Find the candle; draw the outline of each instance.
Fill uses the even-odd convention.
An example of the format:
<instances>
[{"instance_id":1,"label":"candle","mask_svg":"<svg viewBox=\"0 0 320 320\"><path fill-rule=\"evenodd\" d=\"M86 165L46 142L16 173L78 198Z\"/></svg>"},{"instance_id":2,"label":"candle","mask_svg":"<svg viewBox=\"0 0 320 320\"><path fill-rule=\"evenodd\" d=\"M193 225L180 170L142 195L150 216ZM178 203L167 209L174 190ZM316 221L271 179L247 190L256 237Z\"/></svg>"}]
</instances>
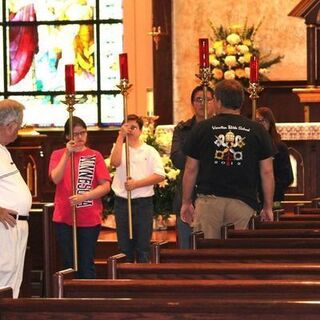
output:
<instances>
[{"instance_id":1,"label":"candle","mask_svg":"<svg viewBox=\"0 0 320 320\"><path fill-rule=\"evenodd\" d=\"M125 53L123 53L119 55L120 74L120 79L127 79L128 81L128 67L127 54Z\"/></svg>"},{"instance_id":2,"label":"candle","mask_svg":"<svg viewBox=\"0 0 320 320\"><path fill-rule=\"evenodd\" d=\"M154 114L154 102L153 89L151 88L147 88L147 115L149 116L153 116Z\"/></svg>"},{"instance_id":3,"label":"candle","mask_svg":"<svg viewBox=\"0 0 320 320\"><path fill-rule=\"evenodd\" d=\"M200 68L205 68L209 67L209 46L208 39L206 38L202 38L200 39L199 40L199 54Z\"/></svg>"},{"instance_id":4,"label":"candle","mask_svg":"<svg viewBox=\"0 0 320 320\"><path fill-rule=\"evenodd\" d=\"M69 65L65 65L65 88L66 94L74 94L75 92L75 88L74 71L74 65L72 64L67 64Z\"/></svg>"},{"instance_id":5,"label":"candle","mask_svg":"<svg viewBox=\"0 0 320 320\"><path fill-rule=\"evenodd\" d=\"M250 82L253 83L257 83L259 80L259 58L257 56L253 55L252 54L250 61Z\"/></svg>"}]
</instances>

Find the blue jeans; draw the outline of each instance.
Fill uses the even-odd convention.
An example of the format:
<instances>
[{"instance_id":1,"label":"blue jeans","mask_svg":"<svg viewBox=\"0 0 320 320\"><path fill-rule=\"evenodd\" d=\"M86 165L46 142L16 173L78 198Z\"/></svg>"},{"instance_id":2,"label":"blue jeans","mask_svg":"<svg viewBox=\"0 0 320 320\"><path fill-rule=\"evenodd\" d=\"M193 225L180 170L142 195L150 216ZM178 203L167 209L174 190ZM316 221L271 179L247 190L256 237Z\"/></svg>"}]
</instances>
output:
<instances>
[{"instance_id":1,"label":"blue jeans","mask_svg":"<svg viewBox=\"0 0 320 320\"><path fill-rule=\"evenodd\" d=\"M190 237L193 229L192 228L188 223L182 221L180 216L177 216L177 223L176 221L177 226L178 236L178 240L179 248L182 249L189 249L191 248L190 243Z\"/></svg>"},{"instance_id":2,"label":"blue jeans","mask_svg":"<svg viewBox=\"0 0 320 320\"><path fill-rule=\"evenodd\" d=\"M114 208L116 221L119 250L127 256L127 262L132 262L136 261L141 263L149 261L150 249L150 243L152 234L153 212L153 198L149 197L134 199L131 200L132 218L133 239L129 239L128 203L127 199L116 196Z\"/></svg>"},{"instance_id":3,"label":"blue jeans","mask_svg":"<svg viewBox=\"0 0 320 320\"><path fill-rule=\"evenodd\" d=\"M96 245L101 228L100 224L92 227L77 227L77 234L78 256L78 268L77 277L85 279L96 278L96 274L95 270L94 261ZM73 260L73 235L72 226L62 223L54 223L55 227L56 238L57 240L62 257L63 267L66 268L73 268L74 265Z\"/></svg>"}]
</instances>

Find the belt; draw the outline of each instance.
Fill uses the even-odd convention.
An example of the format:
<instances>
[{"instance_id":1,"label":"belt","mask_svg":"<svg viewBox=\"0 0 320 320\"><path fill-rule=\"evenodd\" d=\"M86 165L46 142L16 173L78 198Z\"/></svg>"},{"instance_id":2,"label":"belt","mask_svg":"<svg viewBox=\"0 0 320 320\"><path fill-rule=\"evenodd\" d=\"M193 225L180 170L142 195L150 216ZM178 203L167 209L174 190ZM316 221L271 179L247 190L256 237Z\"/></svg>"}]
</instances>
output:
<instances>
[{"instance_id":1,"label":"belt","mask_svg":"<svg viewBox=\"0 0 320 320\"><path fill-rule=\"evenodd\" d=\"M10 213L10 215L14 217L16 220L27 221L29 220L29 216L23 215L18 215Z\"/></svg>"}]
</instances>

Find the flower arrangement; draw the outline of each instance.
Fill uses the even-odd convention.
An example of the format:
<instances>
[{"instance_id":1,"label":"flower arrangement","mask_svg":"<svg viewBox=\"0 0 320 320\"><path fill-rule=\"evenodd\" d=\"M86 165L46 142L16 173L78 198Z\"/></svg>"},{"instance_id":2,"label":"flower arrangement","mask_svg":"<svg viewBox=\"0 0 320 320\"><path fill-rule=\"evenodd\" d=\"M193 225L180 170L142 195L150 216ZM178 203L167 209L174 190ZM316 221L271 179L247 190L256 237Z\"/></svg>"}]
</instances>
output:
<instances>
[{"instance_id":1,"label":"flower arrangement","mask_svg":"<svg viewBox=\"0 0 320 320\"><path fill-rule=\"evenodd\" d=\"M262 54L256 45L254 39L256 33L261 25L261 21L256 28L254 25L248 26L246 20L243 26L241 25L232 25L228 27L221 26L217 27L211 21L210 24L214 36L210 38L212 45L209 51L209 61L213 76L213 82L216 83L224 79L235 79L241 82L246 87L248 86L250 74L250 59L253 54L259 56L260 64L259 72L261 80L268 80L267 73L267 69L274 64L281 62L284 56L272 56L271 51L266 54Z\"/></svg>"},{"instance_id":2,"label":"flower arrangement","mask_svg":"<svg viewBox=\"0 0 320 320\"><path fill-rule=\"evenodd\" d=\"M140 137L142 141L152 146L160 153L165 172L165 180L156 185L155 184L154 207L154 215L156 217L161 215L164 219L168 218L170 214L174 213L172 207L173 198L177 185L177 178L180 172L180 169L175 168L171 160L168 155L170 151L172 133L162 129L154 130L153 124L148 124L150 126L144 127ZM113 213L114 197L112 189L109 194L104 199L104 216ZM112 178L116 169L110 166L110 157L105 160L111 176Z\"/></svg>"}]
</instances>

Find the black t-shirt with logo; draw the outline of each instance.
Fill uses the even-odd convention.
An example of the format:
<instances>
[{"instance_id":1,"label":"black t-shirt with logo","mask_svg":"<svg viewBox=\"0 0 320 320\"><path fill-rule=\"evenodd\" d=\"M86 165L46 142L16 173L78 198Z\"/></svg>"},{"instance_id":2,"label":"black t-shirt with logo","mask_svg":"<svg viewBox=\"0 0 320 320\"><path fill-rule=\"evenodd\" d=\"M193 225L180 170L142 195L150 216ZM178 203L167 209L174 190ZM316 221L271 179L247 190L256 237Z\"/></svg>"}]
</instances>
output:
<instances>
[{"instance_id":1,"label":"black t-shirt with logo","mask_svg":"<svg viewBox=\"0 0 320 320\"><path fill-rule=\"evenodd\" d=\"M219 196L233 198L242 200L254 209L258 209L257 194L257 190L259 178L259 161L263 160L272 156L274 152L271 139L268 133L261 124L250 120L240 115L228 114L219 114L219 115L201 122L194 127L190 135L183 148L186 155L199 160L199 171L197 179L197 193L202 194L213 194Z\"/></svg>"}]
</instances>

